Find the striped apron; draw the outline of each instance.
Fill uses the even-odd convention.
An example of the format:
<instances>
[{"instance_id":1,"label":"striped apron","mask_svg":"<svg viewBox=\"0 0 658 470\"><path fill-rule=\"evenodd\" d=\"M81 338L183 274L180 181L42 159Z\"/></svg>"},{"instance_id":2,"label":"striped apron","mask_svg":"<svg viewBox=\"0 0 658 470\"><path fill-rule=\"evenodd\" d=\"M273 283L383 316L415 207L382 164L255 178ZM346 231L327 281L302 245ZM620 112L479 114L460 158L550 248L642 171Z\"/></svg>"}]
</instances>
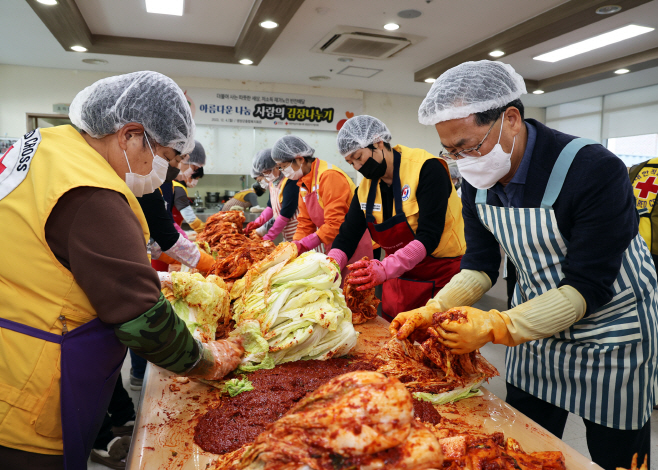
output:
<instances>
[{"instance_id":1,"label":"striped apron","mask_svg":"<svg viewBox=\"0 0 658 470\"><path fill-rule=\"evenodd\" d=\"M637 430L649 420L655 399L658 326L658 297L655 267L645 242L638 234L631 242L624 255L619 273L614 283L612 300L565 330L547 338L527 342L506 351L506 378L508 382L534 396L600 425L621 430ZM578 151L584 146L598 144L593 140L578 138L569 143L560 154L551 173L540 208L509 208L486 205L487 190L478 190L475 203L480 221L494 236L516 267L518 278L512 305L517 305L557 287L564 276L561 267L568 251L568 242L560 233L552 207L560 193L566 175Z\"/></svg>"},{"instance_id":2,"label":"striped apron","mask_svg":"<svg viewBox=\"0 0 658 470\"><path fill-rule=\"evenodd\" d=\"M279 216L281 208L280 195L284 181L288 184L296 184L295 181L286 180L283 176L277 182L269 183L270 199L270 203L272 207L273 214L275 218ZM297 208L296 212L283 229L282 234L284 242L291 242L296 231L297 225L297 217L299 213L299 208Z\"/></svg>"}]
</instances>

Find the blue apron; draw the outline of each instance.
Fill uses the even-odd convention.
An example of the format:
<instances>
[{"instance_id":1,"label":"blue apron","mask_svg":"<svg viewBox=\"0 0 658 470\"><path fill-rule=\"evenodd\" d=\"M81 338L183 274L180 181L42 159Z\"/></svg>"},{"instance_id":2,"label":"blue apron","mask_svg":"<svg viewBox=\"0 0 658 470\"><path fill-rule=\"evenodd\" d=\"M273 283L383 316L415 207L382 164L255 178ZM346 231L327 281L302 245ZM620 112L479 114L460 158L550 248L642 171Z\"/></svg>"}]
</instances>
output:
<instances>
[{"instance_id":1,"label":"blue apron","mask_svg":"<svg viewBox=\"0 0 658 470\"><path fill-rule=\"evenodd\" d=\"M532 395L600 425L621 430L638 430L649 420L656 396L658 347L658 298L656 272L646 244L639 234L631 241L624 255L619 273L614 283L612 300L568 328L550 337L525 343L506 351L506 381ZM561 268L567 253L569 243L560 233L552 206L559 195L569 168L579 150L586 145L596 145L595 141L580 138L572 140L561 152L551 173L540 208L509 208L486 205L487 190L478 190L475 201L480 221L494 236L516 267L518 279L512 303L513 307L557 287L564 276Z\"/></svg>"}]
</instances>

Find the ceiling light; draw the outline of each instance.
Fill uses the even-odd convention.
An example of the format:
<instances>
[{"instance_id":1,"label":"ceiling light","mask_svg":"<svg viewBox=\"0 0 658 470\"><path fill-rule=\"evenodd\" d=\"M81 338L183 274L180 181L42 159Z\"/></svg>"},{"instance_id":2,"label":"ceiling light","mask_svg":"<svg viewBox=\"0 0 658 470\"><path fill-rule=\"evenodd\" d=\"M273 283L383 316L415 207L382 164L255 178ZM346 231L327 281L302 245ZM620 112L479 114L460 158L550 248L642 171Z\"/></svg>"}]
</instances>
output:
<instances>
[{"instance_id":1,"label":"ceiling light","mask_svg":"<svg viewBox=\"0 0 658 470\"><path fill-rule=\"evenodd\" d=\"M587 52L643 34L654 30L654 28L635 25L630 25L573 44L533 58L533 59L548 62L555 62Z\"/></svg>"},{"instance_id":2,"label":"ceiling light","mask_svg":"<svg viewBox=\"0 0 658 470\"><path fill-rule=\"evenodd\" d=\"M393 23L389 23L385 25L384 24L384 29L391 31L393 31L398 29L401 27L397 24Z\"/></svg>"},{"instance_id":3,"label":"ceiling light","mask_svg":"<svg viewBox=\"0 0 658 470\"><path fill-rule=\"evenodd\" d=\"M58 3L57 0L36 0L40 3L46 5L55 5Z\"/></svg>"},{"instance_id":4,"label":"ceiling light","mask_svg":"<svg viewBox=\"0 0 658 470\"><path fill-rule=\"evenodd\" d=\"M625 74L630 72L630 70L628 69L623 68L615 71L614 73L620 75Z\"/></svg>"},{"instance_id":5,"label":"ceiling light","mask_svg":"<svg viewBox=\"0 0 658 470\"><path fill-rule=\"evenodd\" d=\"M163 14L181 16L183 15L184 7L184 0L145 0L146 6L146 11L149 13Z\"/></svg>"},{"instance_id":6,"label":"ceiling light","mask_svg":"<svg viewBox=\"0 0 658 470\"><path fill-rule=\"evenodd\" d=\"M83 59L82 62L85 63L93 65L97 65L106 64L109 62L107 60L92 58L86 58L88 59Z\"/></svg>"},{"instance_id":7,"label":"ceiling light","mask_svg":"<svg viewBox=\"0 0 658 470\"><path fill-rule=\"evenodd\" d=\"M313 81L323 81L328 80L331 78L328 76L312 76L308 78Z\"/></svg>"},{"instance_id":8,"label":"ceiling light","mask_svg":"<svg viewBox=\"0 0 658 470\"><path fill-rule=\"evenodd\" d=\"M253 64L253 61L249 59L242 59L238 62L241 64L245 65L249 65Z\"/></svg>"},{"instance_id":9,"label":"ceiling light","mask_svg":"<svg viewBox=\"0 0 658 470\"><path fill-rule=\"evenodd\" d=\"M260 26L266 29L272 29L278 27L278 23L268 20L260 23Z\"/></svg>"},{"instance_id":10,"label":"ceiling light","mask_svg":"<svg viewBox=\"0 0 658 470\"><path fill-rule=\"evenodd\" d=\"M489 55L496 58L501 57L506 54L502 51L499 50L495 50L491 52L490 51Z\"/></svg>"},{"instance_id":11,"label":"ceiling light","mask_svg":"<svg viewBox=\"0 0 658 470\"><path fill-rule=\"evenodd\" d=\"M537 94L537 95L546 93L542 90L538 89L538 90L533 91L533 94Z\"/></svg>"},{"instance_id":12,"label":"ceiling light","mask_svg":"<svg viewBox=\"0 0 658 470\"><path fill-rule=\"evenodd\" d=\"M82 46L76 45L75 46L71 46L71 50L78 52L86 52L87 50L88 49Z\"/></svg>"},{"instance_id":13,"label":"ceiling light","mask_svg":"<svg viewBox=\"0 0 658 470\"><path fill-rule=\"evenodd\" d=\"M622 7L618 5L605 5L607 6L603 6L596 9L596 13L602 15L607 15L616 13L622 10Z\"/></svg>"},{"instance_id":14,"label":"ceiling light","mask_svg":"<svg viewBox=\"0 0 658 470\"><path fill-rule=\"evenodd\" d=\"M433 83L437 80L434 78L428 78L424 80L426 83Z\"/></svg>"},{"instance_id":15,"label":"ceiling light","mask_svg":"<svg viewBox=\"0 0 658 470\"><path fill-rule=\"evenodd\" d=\"M337 59L338 61L346 63L352 62L354 60L351 58L345 57L341 57Z\"/></svg>"}]
</instances>

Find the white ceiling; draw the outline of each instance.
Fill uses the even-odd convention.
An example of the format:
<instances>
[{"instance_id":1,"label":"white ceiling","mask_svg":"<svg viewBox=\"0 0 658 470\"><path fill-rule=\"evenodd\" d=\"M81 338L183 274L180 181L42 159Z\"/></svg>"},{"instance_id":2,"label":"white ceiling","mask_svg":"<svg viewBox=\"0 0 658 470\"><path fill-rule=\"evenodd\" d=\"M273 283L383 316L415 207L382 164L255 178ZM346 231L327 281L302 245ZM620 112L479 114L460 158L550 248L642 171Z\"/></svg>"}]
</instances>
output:
<instances>
[{"instance_id":1,"label":"white ceiling","mask_svg":"<svg viewBox=\"0 0 658 470\"><path fill-rule=\"evenodd\" d=\"M5 41L0 46L0 63L120 73L148 69L178 77L185 76L221 78L309 85L319 85L307 77L322 75L332 77L321 86L424 96L430 85L413 82L414 72L560 4L564 0L429 0L340 0L306 0L258 67L237 65L69 52L63 49L24 0L0 0ZM186 0L185 15L180 17L144 13L144 0L76 0L93 33L228 45L235 43L253 2L249 0ZM503 59L528 78L539 79L658 46L658 0L646 4ZM424 36L424 40L404 50L389 60L354 59L349 65L384 70L370 79L337 75L345 66L336 56L314 53L309 50L335 26L346 25L382 30L382 25L392 21L402 25L396 33ZM631 23L657 27L657 31L571 59L552 64L532 60L532 56ZM527 106L545 106L580 98L658 83L657 68L552 93L523 97ZM397 18L397 11L411 8L419 10L424 14L416 19ZM81 59L93 57L109 60L108 64L97 66L82 63Z\"/></svg>"}]
</instances>

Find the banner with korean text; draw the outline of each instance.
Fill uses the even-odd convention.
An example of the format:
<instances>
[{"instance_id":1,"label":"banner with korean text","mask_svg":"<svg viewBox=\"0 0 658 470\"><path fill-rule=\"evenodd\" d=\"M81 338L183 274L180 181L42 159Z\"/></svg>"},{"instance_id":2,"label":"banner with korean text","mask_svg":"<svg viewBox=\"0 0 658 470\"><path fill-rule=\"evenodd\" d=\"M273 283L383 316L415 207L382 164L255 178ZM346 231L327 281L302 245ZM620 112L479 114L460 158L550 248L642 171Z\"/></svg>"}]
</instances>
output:
<instances>
[{"instance_id":1,"label":"banner with korean text","mask_svg":"<svg viewBox=\"0 0 658 470\"><path fill-rule=\"evenodd\" d=\"M201 88L184 88L196 125L238 126L335 131L339 130L348 118L363 113L363 101L358 99L337 98L308 95L299 95L263 92L207 89Z\"/></svg>"}]
</instances>

